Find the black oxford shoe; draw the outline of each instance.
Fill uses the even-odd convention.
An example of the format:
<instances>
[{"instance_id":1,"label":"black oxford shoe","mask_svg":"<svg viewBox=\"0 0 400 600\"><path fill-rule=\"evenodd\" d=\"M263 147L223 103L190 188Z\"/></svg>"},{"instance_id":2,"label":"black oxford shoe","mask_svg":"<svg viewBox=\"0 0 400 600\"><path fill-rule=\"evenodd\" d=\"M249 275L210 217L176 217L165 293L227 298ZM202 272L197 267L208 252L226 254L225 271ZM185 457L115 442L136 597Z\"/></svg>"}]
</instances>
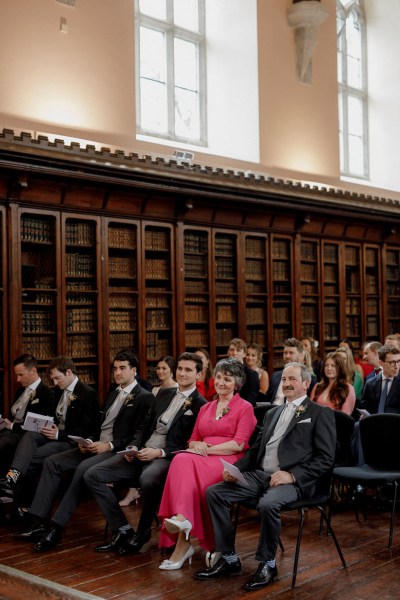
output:
<instances>
[{"instance_id":1,"label":"black oxford shoe","mask_svg":"<svg viewBox=\"0 0 400 600\"><path fill-rule=\"evenodd\" d=\"M134 530L132 529L125 532L118 530L114 531L110 541L104 544L99 545L95 547L95 552L115 552L130 539L134 536Z\"/></svg>"},{"instance_id":2,"label":"black oxford shoe","mask_svg":"<svg viewBox=\"0 0 400 600\"><path fill-rule=\"evenodd\" d=\"M43 523L36 522L29 528L22 532L12 534L14 538L23 541L35 541L43 537L46 533L48 529Z\"/></svg>"},{"instance_id":3,"label":"black oxford shoe","mask_svg":"<svg viewBox=\"0 0 400 600\"><path fill-rule=\"evenodd\" d=\"M270 567L266 564L261 562L258 567L257 570L244 586L245 590L250 591L257 590L264 587L269 584L272 583L277 575L277 567Z\"/></svg>"},{"instance_id":4,"label":"black oxford shoe","mask_svg":"<svg viewBox=\"0 0 400 600\"><path fill-rule=\"evenodd\" d=\"M232 563L228 563L224 558L220 558L216 564L212 568L198 571L194 574L194 579L205 580L216 578L221 576L225 576L238 575L241 573L241 564L239 559Z\"/></svg>"},{"instance_id":5,"label":"black oxford shoe","mask_svg":"<svg viewBox=\"0 0 400 600\"><path fill-rule=\"evenodd\" d=\"M61 528L52 526L38 541L33 548L35 552L45 552L50 550L54 548L59 542L61 538L61 534L62 532Z\"/></svg>"},{"instance_id":6,"label":"black oxford shoe","mask_svg":"<svg viewBox=\"0 0 400 600\"><path fill-rule=\"evenodd\" d=\"M148 530L143 533L137 532L131 537L127 540L123 540L123 541L118 550L119 554L124 555L134 554L138 553L141 549L151 538L151 532L152 531Z\"/></svg>"}]
</instances>

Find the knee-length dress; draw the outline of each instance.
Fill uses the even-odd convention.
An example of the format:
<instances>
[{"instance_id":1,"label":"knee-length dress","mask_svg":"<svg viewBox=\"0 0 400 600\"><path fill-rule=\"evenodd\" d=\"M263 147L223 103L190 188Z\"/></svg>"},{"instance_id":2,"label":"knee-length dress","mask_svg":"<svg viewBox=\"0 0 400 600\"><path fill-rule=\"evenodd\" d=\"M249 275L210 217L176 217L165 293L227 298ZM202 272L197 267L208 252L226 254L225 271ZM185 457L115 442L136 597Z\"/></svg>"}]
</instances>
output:
<instances>
[{"instance_id":1,"label":"knee-length dress","mask_svg":"<svg viewBox=\"0 0 400 600\"><path fill-rule=\"evenodd\" d=\"M215 400L205 405L200 409L193 432L189 441L203 441L212 445L216 445L233 440L239 445L244 444L243 452L226 455L210 455L204 456L188 452L177 454L172 461L164 489L159 512L159 517L168 518L176 514L182 514L192 523L191 535L198 538L199 543L207 550L214 551L214 536L212 522L208 509L205 494L207 487L222 480L223 467L220 461L220 457L228 462L233 463L237 461L248 447L250 437L254 430L256 423L253 406L236 393L229 404L229 411L218 420L216 418L217 401ZM160 547L167 547L176 543L176 534L170 534L163 526L160 538Z\"/></svg>"}]
</instances>

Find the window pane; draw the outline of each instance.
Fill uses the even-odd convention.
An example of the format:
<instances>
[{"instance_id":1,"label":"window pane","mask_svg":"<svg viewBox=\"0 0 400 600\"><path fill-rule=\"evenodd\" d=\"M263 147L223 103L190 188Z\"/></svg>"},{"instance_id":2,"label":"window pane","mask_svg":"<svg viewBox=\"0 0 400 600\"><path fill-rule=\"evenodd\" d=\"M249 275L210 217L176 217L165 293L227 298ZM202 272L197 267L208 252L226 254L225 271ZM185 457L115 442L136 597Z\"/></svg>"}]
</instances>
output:
<instances>
[{"instance_id":1,"label":"window pane","mask_svg":"<svg viewBox=\"0 0 400 600\"><path fill-rule=\"evenodd\" d=\"M179 136L194 139L200 139L200 126L199 117L198 94L185 90L179 88L175 88L175 133Z\"/></svg>"},{"instance_id":2,"label":"window pane","mask_svg":"<svg viewBox=\"0 0 400 600\"><path fill-rule=\"evenodd\" d=\"M140 0L139 4L139 8L140 12L155 18L162 20L166 20L166 0Z\"/></svg>"},{"instance_id":3,"label":"window pane","mask_svg":"<svg viewBox=\"0 0 400 600\"><path fill-rule=\"evenodd\" d=\"M361 38L361 33L357 15L351 12L347 20L346 30L347 42L347 48L348 62L347 66L348 72L348 84L354 87L361 89L362 85L361 59L362 55Z\"/></svg>"},{"instance_id":4,"label":"window pane","mask_svg":"<svg viewBox=\"0 0 400 600\"><path fill-rule=\"evenodd\" d=\"M363 105L362 101L358 98L353 97L349 96L348 101L348 126L349 134L351 134L362 137L363 133Z\"/></svg>"},{"instance_id":5,"label":"window pane","mask_svg":"<svg viewBox=\"0 0 400 600\"><path fill-rule=\"evenodd\" d=\"M140 76L156 80L162 82L166 82L166 53L164 37L164 33L156 30L144 27L140 27Z\"/></svg>"},{"instance_id":6,"label":"window pane","mask_svg":"<svg viewBox=\"0 0 400 600\"><path fill-rule=\"evenodd\" d=\"M141 79L140 84L141 123L142 129L153 131L159 133L167 133L168 129L167 108L167 94L166 85L145 79Z\"/></svg>"},{"instance_id":7,"label":"window pane","mask_svg":"<svg viewBox=\"0 0 400 600\"><path fill-rule=\"evenodd\" d=\"M193 31L199 31L198 10L198 0L174 0L174 22L176 26L184 28Z\"/></svg>"},{"instance_id":8,"label":"window pane","mask_svg":"<svg viewBox=\"0 0 400 600\"><path fill-rule=\"evenodd\" d=\"M364 176L364 163L363 146L363 142L361 138L350 135L348 139L349 143L349 170L352 175Z\"/></svg>"},{"instance_id":9,"label":"window pane","mask_svg":"<svg viewBox=\"0 0 400 600\"><path fill-rule=\"evenodd\" d=\"M175 37L174 44L174 53L175 85L184 88L194 91L198 91L197 62L197 49L196 44Z\"/></svg>"}]
</instances>

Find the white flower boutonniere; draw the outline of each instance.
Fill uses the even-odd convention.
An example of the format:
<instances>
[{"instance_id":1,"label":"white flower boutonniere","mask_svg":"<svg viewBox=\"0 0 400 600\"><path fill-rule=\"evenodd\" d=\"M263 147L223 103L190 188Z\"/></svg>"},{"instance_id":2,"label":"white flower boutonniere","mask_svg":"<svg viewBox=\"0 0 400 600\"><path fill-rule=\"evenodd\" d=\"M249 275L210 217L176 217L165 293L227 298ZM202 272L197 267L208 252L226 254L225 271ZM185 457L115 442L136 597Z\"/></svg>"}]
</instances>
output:
<instances>
[{"instance_id":1,"label":"white flower boutonniere","mask_svg":"<svg viewBox=\"0 0 400 600\"><path fill-rule=\"evenodd\" d=\"M73 401L75 401L77 398L77 396L72 393L70 393L67 397L67 406L69 407Z\"/></svg>"},{"instance_id":2,"label":"white flower boutonniere","mask_svg":"<svg viewBox=\"0 0 400 600\"><path fill-rule=\"evenodd\" d=\"M182 406L182 408L184 411L184 412L188 410L191 407L192 403L192 398L190 395L184 402Z\"/></svg>"},{"instance_id":3,"label":"white flower boutonniere","mask_svg":"<svg viewBox=\"0 0 400 600\"><path fill-rule=\"evenodd\" d=\"M128 394L124 401L124 406L126 406L130 401L134 399L134 395L132 391L130 394Z\"/></svg>"},{"instance_id":4,"label":"white flower boutonniere","mask_svg":"<svg viewBox=\"0 0 400 600\"><path fill-rule=\"evenodd\" d=\"M36 391L34 390L32 390L29 395L29 402L30 402L35 399L36 395Z\"/></svg>"},{"instance_id":5,"label":"white flower boutonniere","mask_svg":"<svg viewBox=\"0 0 400 600\"><path fill-rule=\"evenodd\" d=\"M301 403L301 405L297 407L295 413L295 417L298 418L306 413L308 409L308 406L302 405Z\"/></svg>"}]
</instances>

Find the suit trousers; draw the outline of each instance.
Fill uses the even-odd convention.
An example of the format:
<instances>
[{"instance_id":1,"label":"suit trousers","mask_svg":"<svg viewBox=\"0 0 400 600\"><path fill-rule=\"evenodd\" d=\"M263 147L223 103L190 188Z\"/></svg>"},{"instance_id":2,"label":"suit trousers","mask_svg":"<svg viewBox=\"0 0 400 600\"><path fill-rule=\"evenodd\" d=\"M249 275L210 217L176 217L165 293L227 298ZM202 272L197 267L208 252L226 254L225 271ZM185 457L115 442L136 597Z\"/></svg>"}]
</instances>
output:
<instances>
[{"instance_id":1,"label":"suit trousers","mask_svg":"<svg viewBox=\"0 0 400 600\"><path fill-rule=\"evenodd\" d=\"M94 455L89 453L82 453L78 448L70 450L54 455L46 459L44 463L41 477L39 483L30 511L33 515L42 519L49 519L52 506L60 486L63 473L70 471L74 471L72 479L58 507L51 520L62 528L66 526L73 513L79 504L84 486L83 476L89 468L102 462L115 455L111 450L103 453Z\"/></svg>"},{"instance_id":2,"label":"suit trousers","mask_svg":"<svg viewBox=\"0 0 400 600\"><path fill-rule=\"evenodd\" d=\"M136 459L132 462L126 461L123 455L118 455L88 469L84 476L85 483L92 493L100 509L104 515L111 529L115 530L129 523L126 518L112 489L106 484L126 481L131 487L140 487L141 505L142 509L137 531L142 534L149 530L156 515L160 502L170 463L167 458L158 458L148 462L141 462Z\"/></svg>"},{"instance_id":3,"label":"suit trousers","mask_svg":"<svg viewBox=\"0 0 400 600\"><path fill-rule=\"evenodd\" d=\"M4 477L9 469L13 459L14 453L21 439L24 432L13 432L7 429L0 430L0 477Z\"/></svg>"},{"instance_id":4,"label":"suit trousers","mask_svg":"<svg viewBox=\"0 0 400 600\"><path fill-rule=\"evenodd\" d=\"M44 460L48 457L65 451L71 449L71 442L67 441L61 441L49 439L40 433L32 432L26 432L19 443L12 462L12 467L16 469L23 475L33 475L39 472Z\"/></svg>"},{"instance_id":5,"label":"suit trousers","mask_svg":"<svg viewBox=\"0 0 400 600\"><path fill-rule=\"evenodd\" d=\"M246 481L250 484L247 486L232 482L222 482L209 487L206 493L207 500L215 531L215 550L223 553L235 551L235 534L231 511L233 503L258 500L257 507L260 517L260 533L259 542L255 558L260 561L274 560L278 546L281 527L280 508L285 505L298 499L299 495L299 488L294 484L287 484L274 487L269 486L270 476L262 470L255 470L244 474Z\"/></svg>"}]
</instances>

